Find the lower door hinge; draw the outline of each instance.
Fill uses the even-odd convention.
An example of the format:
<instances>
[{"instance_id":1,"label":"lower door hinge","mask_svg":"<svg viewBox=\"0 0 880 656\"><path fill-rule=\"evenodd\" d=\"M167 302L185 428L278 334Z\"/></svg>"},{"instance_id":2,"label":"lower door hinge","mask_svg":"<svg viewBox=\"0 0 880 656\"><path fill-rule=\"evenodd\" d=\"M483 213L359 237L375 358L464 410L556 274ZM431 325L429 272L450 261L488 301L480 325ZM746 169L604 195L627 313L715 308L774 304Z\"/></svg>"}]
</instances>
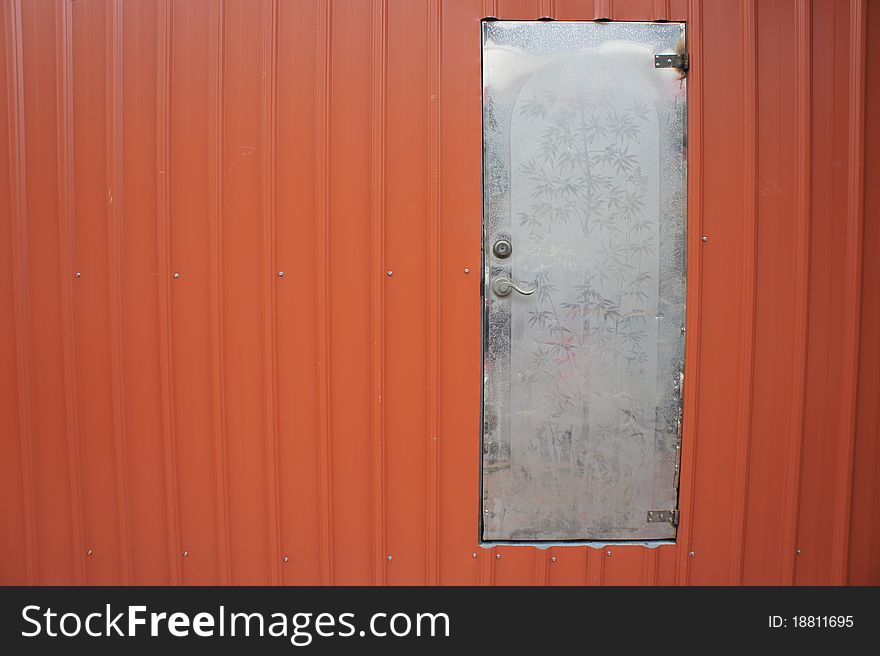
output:
<instances>
[{"instance_id":1,"label":"lower door hinge","mask_svg":"<svg viewBox=\"0 0 880 656\"><path fill-rule=\"evenodd\" d=\"M648 511L647 516L647 523L670 523L672 526L677 527L679 522L679 511L677 509L671 511L659 510Z\"/></svg>"}]
</instances>

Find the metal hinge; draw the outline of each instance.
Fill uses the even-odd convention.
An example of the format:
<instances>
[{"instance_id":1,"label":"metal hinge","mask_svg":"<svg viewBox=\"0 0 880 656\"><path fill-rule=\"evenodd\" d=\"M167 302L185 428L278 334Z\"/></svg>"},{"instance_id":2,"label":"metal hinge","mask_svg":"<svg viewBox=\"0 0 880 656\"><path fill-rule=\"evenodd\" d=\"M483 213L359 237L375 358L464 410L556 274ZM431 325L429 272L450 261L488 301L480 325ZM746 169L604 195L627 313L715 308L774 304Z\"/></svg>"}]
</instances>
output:
<instances>
[{"instance_id":1,"label":"metal hinge","mask_svg":"<svg viewBox=\"0 0 880 656\"><path fill-rule=\"evenodd\" d=\"M689 59L687 53L676 54L675 52L671 54L655 54L654 63L655 68L675 68L683 71L687 71L689 67Z\"/></svg>"},{"instance_id":2,"label":"metal hinge","mask_svg":"<svg viewBox=\"0 0 880 656\"><path fill-rule=\"evenodd\" d=\"M662 523L664 522L668 523L677 528L679 519L679 511L676 509L671 511L659 510L648 511L647 516L647 523Z\"/></svg>"}]
</instances>

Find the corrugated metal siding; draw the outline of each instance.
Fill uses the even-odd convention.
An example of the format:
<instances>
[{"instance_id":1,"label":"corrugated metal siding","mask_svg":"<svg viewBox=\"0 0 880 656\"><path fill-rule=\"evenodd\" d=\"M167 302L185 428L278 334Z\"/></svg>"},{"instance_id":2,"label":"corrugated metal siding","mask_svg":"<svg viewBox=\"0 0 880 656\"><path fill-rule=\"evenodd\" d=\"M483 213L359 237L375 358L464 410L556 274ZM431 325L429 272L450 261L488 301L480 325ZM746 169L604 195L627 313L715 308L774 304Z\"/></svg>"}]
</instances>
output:
<instances>
[{"instance_id":1,"label":"corrugated metal siding","mask_svg":"<svg viewBox=\"0 0 880 656\"><path fill-rule=\"evenodd\" d=\"M299 583L590 584L880 583L880 296L880 122L880 7L862 0L596 0L216 0L205 2L134 0L12 0L3 3L0 263L0 358L2 583ZM484 549L478 546L480 343L480 17L690 21L689 309L680 530L677 545Z\"/></svg>"},{"instance_id":2,"label":"corrugated metal siding","mask_svg":"<svg viewBox=\"0 0 880 656\"><path fill-rule=\"evenodd\" d=\"M880 498L877 485L880 475L880 373L880 324L880 294L877 287L880 282L880 121L870 120L865 123L864 155L865 159L862 294L861 338L860 343L854 478L849 580L853 584L876 584L880 579ZM869 2L867 9L866 47L867 51L865 117L880 116L880 3Z\"/></svg>"}]
</instances>

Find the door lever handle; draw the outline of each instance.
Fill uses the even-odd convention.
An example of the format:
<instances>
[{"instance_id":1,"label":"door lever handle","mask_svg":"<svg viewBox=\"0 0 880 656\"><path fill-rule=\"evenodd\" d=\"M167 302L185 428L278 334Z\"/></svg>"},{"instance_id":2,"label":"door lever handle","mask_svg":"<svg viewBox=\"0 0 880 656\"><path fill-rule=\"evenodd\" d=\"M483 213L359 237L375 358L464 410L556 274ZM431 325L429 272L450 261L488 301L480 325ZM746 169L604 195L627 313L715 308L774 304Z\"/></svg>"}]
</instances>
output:
<instances>
[{"instance_id":1,"label":"door lever handle","mask_svg":"<svg viewBox=\"0 0 880 656\"><path fill-rule=\"evenodd\" d=\"M513 290L522 295L529 295L533 294L538 290L534 289L529 290L523 289L518 286L511 280L505 277L498 277L493 280L491 287L494 293L501 297L508 296Z\"/></svg>"}]
</instances>

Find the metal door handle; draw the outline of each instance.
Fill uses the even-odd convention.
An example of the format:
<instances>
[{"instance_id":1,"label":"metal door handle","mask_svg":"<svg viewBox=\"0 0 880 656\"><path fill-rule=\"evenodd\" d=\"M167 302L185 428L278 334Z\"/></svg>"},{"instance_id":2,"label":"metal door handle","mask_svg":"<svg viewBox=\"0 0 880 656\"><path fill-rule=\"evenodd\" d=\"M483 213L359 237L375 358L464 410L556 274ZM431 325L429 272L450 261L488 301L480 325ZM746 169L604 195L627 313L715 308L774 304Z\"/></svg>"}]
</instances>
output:
<instances>
[{"instance_id":1,"label":"metal door handle","mask_svg":"<svg viewBox=\"0 0 880 656\"><path fill-rule=\"evenodd\" d=\"M511 291L515 291L523 295L530 295L535 293L536 289L526 290L521 288L508 278L504 277L499 277L494 279L491 285L493 292L499 296L505 296L510 295Z\"/></svg>"}]
</instances>

